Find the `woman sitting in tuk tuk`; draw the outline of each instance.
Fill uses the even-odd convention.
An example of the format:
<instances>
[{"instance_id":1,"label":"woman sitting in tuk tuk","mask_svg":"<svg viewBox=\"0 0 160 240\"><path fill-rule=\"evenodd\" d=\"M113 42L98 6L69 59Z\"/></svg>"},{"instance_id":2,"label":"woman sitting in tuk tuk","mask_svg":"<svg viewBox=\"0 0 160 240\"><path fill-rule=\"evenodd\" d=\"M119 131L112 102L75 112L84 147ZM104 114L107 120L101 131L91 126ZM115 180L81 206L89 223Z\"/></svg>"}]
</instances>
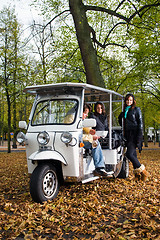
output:
<instances>
[{"instance_id":1,"label":"woman sitting in tuk tuk","mask_svg":"<svg viewBox=\"0 0 160 240\"><path fill-rule=\"evenodd\" d=\"M99 101L97 102L96 103L94 107L94 113L90 116L96 120L96 128L95 126L96 131L107 131L108 129L108 123L107 116L105 111L105 107L103 103Z\"/></svg>"},{"instance_id":2,"label":"woman sitting in tuk tuk","mask_svg":"<svg viewBox=\"0 0 160 240\"><path fill-rule=\"evenodd\" d=\"M95 130L88 127L84 128L83 129L83 138L84 148L87 149L91 149L94 162L95 167L94 174L95 175L106 177L108 175L105 169L105 164L102 151L101 146L98 140L98 135L97 137L96 132ZM83 119L84 119L88 116L88 112L89 114L91 108L90 105L86 104L85 103L83 110Z\"/></svg>"}]
</instances>

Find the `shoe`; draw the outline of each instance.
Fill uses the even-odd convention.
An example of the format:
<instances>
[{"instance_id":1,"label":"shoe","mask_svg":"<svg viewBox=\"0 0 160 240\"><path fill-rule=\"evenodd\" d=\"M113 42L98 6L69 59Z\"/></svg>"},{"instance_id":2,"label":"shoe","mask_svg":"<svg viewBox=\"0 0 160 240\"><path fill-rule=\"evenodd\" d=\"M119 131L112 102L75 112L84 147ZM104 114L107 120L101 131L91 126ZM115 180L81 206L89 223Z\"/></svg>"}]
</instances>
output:
<instances>
[{"instance_id":1,"label":"shoe","mask_svg":"<svg viewBox=\"0 0 160 240\"><path fill-rule=\"evenodd\" d=\"M149 175L149 174L146 170L145 168L141 173L141 179L142 181L146 181L148 179Z\"/></svg>"},{"instance_id":2,"label":"shoe","mask_svg":"<svg viewBox=\"0 0 160 240\"><path fill-rule=\"evenodd\" d=\"M108 175L104 168L96 168L93 173L94 173L94 175L98 176L107 177Z\"/></svg>"},{"instance_id":3,"label":"shoe","mask_svg":"<svg viewBox=\"0 0 160 240\"><path fill-rule=\"evenodd\" d=\"M149 176L149 174L146 170L144 165L143 164L138 168L134 169L133 174L134 172L135 178L135 180L139 180L146 181Z\"/></svg>"},{"instance_id":4,"label":"shoe","mask_svg":"<svg viewBox=\"0 0 160 240\"><path fill-rule=\"evenodd\" d=\"M137 181L141 180L141 174L139 173L134 173L134 175L135 175L133 180Z\"/></svg>"},{"instance_id":5,"label":"shoe","mask_svg":"<svg viewBox=\"0 0 160 240\"><path fill-rule=\"evenodd\" d=\"M112 171L108 172L107 173L107 178L113 178L114 174L114 172Z\"/></svg>"}]
</instances>

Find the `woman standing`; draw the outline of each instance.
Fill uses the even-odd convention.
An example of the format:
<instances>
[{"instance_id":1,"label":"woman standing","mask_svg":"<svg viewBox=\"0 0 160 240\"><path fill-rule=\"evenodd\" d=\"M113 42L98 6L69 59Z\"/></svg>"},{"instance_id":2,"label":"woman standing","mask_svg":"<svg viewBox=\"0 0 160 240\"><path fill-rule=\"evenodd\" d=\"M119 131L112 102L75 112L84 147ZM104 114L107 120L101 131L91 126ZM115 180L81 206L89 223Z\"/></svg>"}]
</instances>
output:
<instances>
[{"instance_id":1,"label":"woman standing","mask_svg":"<svg viewBox=\"0 0 160 240\"><path fill-rule=\"evenodd\" d=\"M124 125L124 137L126 138L127 142L127 148L126 157L132 162L134 170L135 180L141 180L145 181L149 175L149 174L146 170L144 165L140 163L138 159L137 158L136 148L137 146L139 150L141 153L142 147L142 133L143 127L142 116L140 108L136 107L136 102L133 94L130 94L130 93L126 95L124 102L124 110L119 116L119 122L122 127L122 121Z\"/></svg>"}]
</instances>

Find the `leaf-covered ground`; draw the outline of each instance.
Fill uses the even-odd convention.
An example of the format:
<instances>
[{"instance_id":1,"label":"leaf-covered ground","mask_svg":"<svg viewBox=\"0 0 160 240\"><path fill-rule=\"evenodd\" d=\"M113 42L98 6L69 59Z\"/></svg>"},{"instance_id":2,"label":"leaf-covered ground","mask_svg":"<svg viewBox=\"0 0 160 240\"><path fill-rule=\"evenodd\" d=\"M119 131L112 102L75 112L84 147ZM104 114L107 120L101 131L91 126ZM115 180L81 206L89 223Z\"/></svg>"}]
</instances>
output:
<instances>
[{"instance_id":1,"label":"leaf-covered ground","mask_svg":"<svg viewBox=\"0 0 160 240\"><path fill-rule=\"evenodd\" d=\"M130 164L130 175L128 179L118 179L110 180L100 179L84 185L80 184L67 184L61 187L58 196L54 201L41 204L34 203L30 197L29 188L29 178L27 173L27 169L25 153L0 153L0 239L16 239L18 240L27 239L116 239L124 240L125 239L160 239L160 150L142 150L141 162L145 164L151 175L149 179L146 183L133 181L132 167Z\"/></svg>"}]
</instances>

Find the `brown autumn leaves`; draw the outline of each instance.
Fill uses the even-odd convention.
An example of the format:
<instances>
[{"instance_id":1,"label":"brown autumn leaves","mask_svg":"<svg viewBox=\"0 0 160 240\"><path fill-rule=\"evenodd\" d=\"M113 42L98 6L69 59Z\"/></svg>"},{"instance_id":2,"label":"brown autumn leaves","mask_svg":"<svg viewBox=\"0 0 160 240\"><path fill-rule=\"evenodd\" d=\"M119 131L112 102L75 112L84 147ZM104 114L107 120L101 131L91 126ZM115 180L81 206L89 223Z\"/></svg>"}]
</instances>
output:
<instances>
[{"instance_id":1,"label":"brown autumn leaves","mask_svg":"<svg viewBox=\"0 0 160 240\"><path fill-rule=\"evenodd\" d=\"M0 239L15 239L19 240L24 239L112 239L118 239L122 240L129 239L160 239L160 149L158 150L146 150L142 151L141 162L145 164L151 175L149 179L146 183L133 181L132 168L130 163L130 175L128 179L101 180L97 180L84 185L80 184L66 184L60 188L60 192L54 201L41 204L34 203L30 197L29 188L29 178L27 172L25 153L0 153Z\"/></svg>"}]
</instances>

